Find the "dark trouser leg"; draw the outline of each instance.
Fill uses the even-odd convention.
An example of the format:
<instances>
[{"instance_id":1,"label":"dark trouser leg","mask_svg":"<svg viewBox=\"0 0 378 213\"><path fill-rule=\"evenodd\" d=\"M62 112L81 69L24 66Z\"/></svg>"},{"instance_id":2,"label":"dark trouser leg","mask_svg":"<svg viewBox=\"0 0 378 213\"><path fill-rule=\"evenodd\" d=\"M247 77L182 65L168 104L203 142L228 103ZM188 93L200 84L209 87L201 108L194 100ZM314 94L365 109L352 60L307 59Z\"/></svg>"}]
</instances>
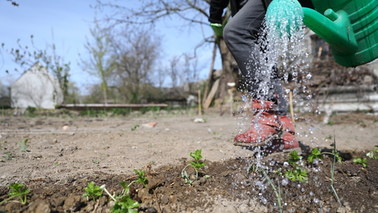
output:
<instances>
[{"instance_id":1,"label":"dark trouser leg","mask_svg":"<svg viewBox=\"0 0 378 213\"><path fill-rule=\"evenodd\" d=\"M272 73L268 86L269 92L262 94L259 91L259 84L265 80L263 75L256 73L261 71L259 63L259 57L260 47L256 44L265 14L265 7L262 0L249 0L235 16L231 18L225 27L224 32L224 38L229 49L237 62L242 75L244 79L244 90L247 90L251 94L252 98L256 98L260 99L273 101L277 103L277 111L283 112L283 113L287 111L287 103L284 97L284 91L276 73Z\"/></svg>"}]
</instances>

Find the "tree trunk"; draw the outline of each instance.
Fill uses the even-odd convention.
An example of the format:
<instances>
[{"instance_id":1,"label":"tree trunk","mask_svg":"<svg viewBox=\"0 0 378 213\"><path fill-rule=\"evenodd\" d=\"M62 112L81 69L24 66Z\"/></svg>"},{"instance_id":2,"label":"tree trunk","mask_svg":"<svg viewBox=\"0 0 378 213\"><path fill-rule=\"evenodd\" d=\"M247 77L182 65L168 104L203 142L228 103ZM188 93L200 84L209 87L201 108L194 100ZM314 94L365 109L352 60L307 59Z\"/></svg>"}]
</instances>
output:
<instances>
[{"instance_id":1,"label":"tree trunk","mask_svg":"<svg viewBox=\"0 0 378 213\"><path fill-rule=\"evenodd\" d=\"M227 83L233 82L237 83L239 78L238 71L238 67L235 60L226 45L223 38L221 38L220 40L219 38L218 46L221 54L222 66L222 73L220 79L219 87L217 93L215 97L222 100L223 103L228 94L227 90L228 88Z\"/></svg>"}]
</instances>

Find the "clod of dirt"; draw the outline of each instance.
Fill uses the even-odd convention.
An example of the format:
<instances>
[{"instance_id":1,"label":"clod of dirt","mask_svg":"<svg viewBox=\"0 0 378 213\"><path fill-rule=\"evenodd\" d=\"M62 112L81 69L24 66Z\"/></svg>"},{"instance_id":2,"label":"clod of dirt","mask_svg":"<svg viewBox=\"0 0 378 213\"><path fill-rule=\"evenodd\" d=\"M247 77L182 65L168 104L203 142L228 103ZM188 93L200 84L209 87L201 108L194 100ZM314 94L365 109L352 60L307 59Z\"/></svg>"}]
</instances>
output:
<instances>
[{"instance_id":1,"label":"clod of dirt","mask_svg":"<svg viewBox=\"0 0 378 213\"><path fill-rule=\"evenodd\" d=\"M65 210L69 210L73 212L80 210L81 207L85 206L85 205L84 201L83 201L81 196L69 196L65 201L63 207Z\"/></svg>"},{"instance_id":2,"label":"clod of dirt","mask_svg":"<svg viewBox=\"0 0 378 213\"><path fill-rule=\"evenodd\" d=\"M25 212L30 213L49 213L51 212L50 203L44 200L36 200L35 202L31 203L29 209Z\"/></svg>"}]
</instances>

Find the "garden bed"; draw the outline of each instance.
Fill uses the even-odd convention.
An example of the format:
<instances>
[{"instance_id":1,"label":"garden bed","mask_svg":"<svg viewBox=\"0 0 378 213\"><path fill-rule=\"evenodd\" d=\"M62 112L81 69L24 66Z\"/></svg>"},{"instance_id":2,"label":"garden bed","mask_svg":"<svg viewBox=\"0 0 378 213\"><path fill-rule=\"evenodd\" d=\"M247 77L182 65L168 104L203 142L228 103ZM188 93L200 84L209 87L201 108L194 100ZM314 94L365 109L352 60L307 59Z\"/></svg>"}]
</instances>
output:
<instances>
[{"instance_id":1,"label":"garden bed","mask_svg":"<svg viewBox=\"0 0 378 213\"><path fill-rule=\"evenodd\" d=\"M201 169L200 177L191 184L186 184L181 176L181 172L190 159L182 159L181 163L175 166L164 166L154 169L148 166L144 168L148 182L145 188L141 183L132 184L130 194L131 198L141 204L136 209L140 212L280 212L276 193L279 187L281 194L283 212L378 212L378 160L368 159L366 168L359 164L354 163L349 159L340 163L335 163L334 178L334 187L342 205L338 203L335 194L331 189L331 173L332 157L326 157L317 164L303 167L308 171L308 181L302 182L289 180L281 173L293 167L287 163L288 153L279 153L263 158L262 163L267 166L264 176L262 170L254 170L255 158L240 158L217 162L205 162L206 166ZM1 211L6 212L109 212L114 204L108 196L104 194L96 200L89 200L83 196L85 187L92 181L99 185L105 184L108 191L112 193L118 193L122 192L121 181L131 181L135 179L135 175L116 175L101 173L97 173L90 176L76 176L57 182L48 179L30 180L24 184L31 190L26 205L22 205L14 199L0 206ZM0 188L0 200L5 199L9 190L5 187ZM352 156L364 156L363 152ZM272 189L272 184L276 187L276 191ZM271 183L265 178L270 177Z\"/></svg>"}]
</instances>

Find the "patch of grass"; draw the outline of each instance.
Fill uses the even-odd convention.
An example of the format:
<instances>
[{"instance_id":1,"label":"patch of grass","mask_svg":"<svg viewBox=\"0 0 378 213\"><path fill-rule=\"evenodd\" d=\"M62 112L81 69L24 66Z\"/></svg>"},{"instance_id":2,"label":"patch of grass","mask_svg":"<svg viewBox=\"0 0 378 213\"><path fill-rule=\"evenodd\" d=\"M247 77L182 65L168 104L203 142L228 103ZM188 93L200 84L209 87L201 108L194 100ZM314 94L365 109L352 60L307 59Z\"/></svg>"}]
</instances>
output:
<instances>
[{"instance_id":1,"label":"patch of grass","mask_svg":"<svg viewBox=\"0 0 378 213\"><path fill-rule=\"evenodd\" d=\"M84 110L79 113L80 116L97 117L114 116L126 116L135 111L138 111L144 114L148 112L157 112L161 110L161 107L143 107L139 109L123 108L103 109L96 109L98 110L92 109L90 109Z\"/></svg>"},{"instance_id":2,"label":"patch of grass","mask_svg":"<svg viewBox=\"0 0 378 213\"><path fill-rule=\"evenodd\" d=\"M30 107L30 106L26 108L26 112L28 116L33 117L37 116L37 112L36 114L37 110L37 108L35 107Z\"/></svg>"}]
</instances>

